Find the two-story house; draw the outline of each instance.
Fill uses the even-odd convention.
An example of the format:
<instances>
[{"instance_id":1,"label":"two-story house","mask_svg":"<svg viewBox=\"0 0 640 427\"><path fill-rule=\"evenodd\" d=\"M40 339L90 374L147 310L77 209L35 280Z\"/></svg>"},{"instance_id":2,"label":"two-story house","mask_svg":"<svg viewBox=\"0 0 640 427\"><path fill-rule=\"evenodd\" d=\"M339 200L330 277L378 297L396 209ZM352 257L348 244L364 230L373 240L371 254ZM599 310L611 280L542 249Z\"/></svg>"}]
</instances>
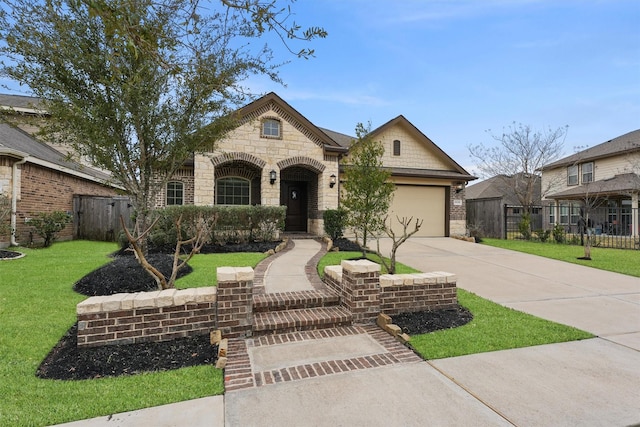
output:
<instances>
[{"instance_id":1,"label":"two-story house","mask_svg":"<svg viewBox=\"0 0 640 427\"><path fill-rule=\"evenodd\" d=\"M548 207L545 222L547 227L559 224L574 232L584 217L585 208L590 211L588 227L593 229L596 234L607 234L638 237L640 230L638 215L640 188L640 129L594 146L544 166L542 170L542 187L550 189L542 202Z\"/></svg>"}]
</instances>

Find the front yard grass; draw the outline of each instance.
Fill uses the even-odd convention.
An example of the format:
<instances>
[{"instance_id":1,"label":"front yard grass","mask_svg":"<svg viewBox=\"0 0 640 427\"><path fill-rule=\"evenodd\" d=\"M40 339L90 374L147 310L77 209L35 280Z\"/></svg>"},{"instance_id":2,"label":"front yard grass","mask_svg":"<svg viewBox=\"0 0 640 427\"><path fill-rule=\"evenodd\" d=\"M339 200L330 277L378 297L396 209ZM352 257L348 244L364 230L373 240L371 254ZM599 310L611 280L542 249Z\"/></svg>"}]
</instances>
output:
<instances>
[{"instance_id":1,"label":"front yard grass","mask_svg":"<svg viewBox=\"0 0 640 427\"><path fill-rule=\"evenodd\" d=\"M505 307L458 288L457 292L459 304L471 311L474 317L472 321L465 325L454 329L442 330L431 333L412 336L410 344L424 359L435 359L502 350L593 338L592 334L575 328L549 321Z\"/></svg>"},{"instance_id":2,"label":"front yard grass","mask_svg":"<svg viewBox=\"0 0 640 427\"><path fill-rule=\"evenodd\" d=\"M576 258L584 256L584 248L580 246L561 244L550 242L543 243L534 241L514 240L508 240L488 238L483 238L482 243L487 245L536 255L567 262L619 273L637 277L640 277L640 251L636 250L593 247L591 249L591 256L592 260L581 260Z\"/></svg>"},{"instance_id":3,"label":"front yard grass","mask_svg":"<svg viewBox=\"0 0 640 427\"><path fill-rule=\"evenodd\" d=\"M73 284L89 272L109 262L108 255L117 249L116 244L82 241L56 243L48 249L18 249L28 255L24 258L8 261L0 261L0 397L0 426L35 426L56 424L224 393L222 372L210 365L185 368L176 370L119 377L76 381L45 380L35 377L37 367L62 336L76 322L75 305L86 298L72 290ZM193 273L177 281L177 287L205 286L215 284L215 268L220 265L251 265L264 258L263 254L212 254L195 256L190 263L194 269Z\"/></svg>"},{"instance_id":4,"label":"front yard grass","mask_svg":"<svg viewBox=\"0 0 640 427\"><path fill-rule=\"evenodd\" d=\"M424 359L437 359L478 353L593 338L592 334L567 326L546 320L505 307L458 288L457 292L459 304L471 311L474 317L472 321L461 327L411 336L410 344ZM321 259L318 266L319 273L326 265L339 265L342 260L357 257L360 252L330 252ZM419 271L405 265L397 264L398 273L411 273Z\"/></svg>"}]
</instances>

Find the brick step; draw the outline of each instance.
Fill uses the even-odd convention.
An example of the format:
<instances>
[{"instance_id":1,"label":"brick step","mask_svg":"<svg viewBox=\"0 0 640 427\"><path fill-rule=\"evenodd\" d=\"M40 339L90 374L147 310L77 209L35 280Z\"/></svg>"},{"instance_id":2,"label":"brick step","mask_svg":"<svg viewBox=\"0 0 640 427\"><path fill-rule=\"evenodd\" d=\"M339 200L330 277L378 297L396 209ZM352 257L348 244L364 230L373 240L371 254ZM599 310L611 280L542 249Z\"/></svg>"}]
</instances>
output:
<instances>
[{"instance_id":1,"label":"brick step","mask_svg":"<svg viewBox=\"0 0 640 427\"><path fill-rule=\"evenodd\" d=\"M280 311L296 309L322 307L335 306L339 304L339 296L333 292L328 290L310 290L304 291L260 294L253 296L253 309L254 313L274 311Z\"/></svg>"},{"instance_id":2,"label":"brick step","mask_svg":"<svg viewBox=\"0 0 640 427\"><path fill-rule=\"evenodd\" d=\"M352 323L352 316L350 312L343 307L335 306L321 307L297 309L284 311L277 311L254 313L253 330L253 335L262 335L320 329L331 328L342 326L350 326Z\"/></svg>"}]
</instances>

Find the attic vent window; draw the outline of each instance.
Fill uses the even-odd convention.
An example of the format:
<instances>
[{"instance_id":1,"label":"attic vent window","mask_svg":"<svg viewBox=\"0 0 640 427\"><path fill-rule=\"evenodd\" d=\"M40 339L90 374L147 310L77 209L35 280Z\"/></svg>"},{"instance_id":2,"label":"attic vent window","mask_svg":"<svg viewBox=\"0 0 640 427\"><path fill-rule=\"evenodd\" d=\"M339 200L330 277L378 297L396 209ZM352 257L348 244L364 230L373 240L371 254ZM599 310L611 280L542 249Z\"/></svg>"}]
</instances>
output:
<instances>
[{"instance_id":1,"label":"attic vent window","mask_svg":"<svg viewBox=\"0 0 640 427\"><path fill-rule=\"evenodd\" d=\"M401 141L397 140L394 140L393 143L393 155L396 156L400 156L401 152Z\"/></svg>"},{"instance_id":2,"label":"attic vent window","mask_svg":"<svg viewBox=\"0 0 640 427\"><path fill-rule=\"evenodd\" d=\"M275 119L266 119L262 121L261 136L265 138L281 138L281 124L279 120Z\"/></svg>"}]
</instances>

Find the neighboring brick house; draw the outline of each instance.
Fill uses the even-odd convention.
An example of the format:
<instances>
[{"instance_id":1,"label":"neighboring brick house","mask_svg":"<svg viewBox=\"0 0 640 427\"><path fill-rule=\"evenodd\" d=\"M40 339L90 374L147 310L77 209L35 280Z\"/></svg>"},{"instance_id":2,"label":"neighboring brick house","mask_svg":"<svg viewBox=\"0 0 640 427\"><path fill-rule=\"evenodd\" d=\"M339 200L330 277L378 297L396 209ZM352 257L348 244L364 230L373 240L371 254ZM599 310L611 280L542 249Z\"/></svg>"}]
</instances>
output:
<instances>
[{"instance_id":1,"label":"neighboring brick house","mask_svg":"<svg viewBox=\"0 0 640 427\"><path fill-rule=\"evenodd\" d=\"M73 195L111 196L116 194L116 189L106 184L110 176L69 160L61 153L50 146L34 138L26 132L6 123L0 123L0 191L11 198L12 206L11 218L7 219L13 229L12 235L0 236L0 246L6 246L10 244L30 244L32 238L38 242L40 237L31 235L32 228L25 222L39 212L63 211L73 213ZM56 236L62 240L73 238L74 228L72 224Z\"/></svg>"},{"instance_id":2,"label":"neighboring brick house","mask_svg":"<svg viewBox=\"0 0 640 427\"><path fill-rule=\"evenodd\" d=\"M541 167L543 188L552 188L543 200L544 204L549 206L549 213L545 219L547 225L562 224L572 231L578 225L585 202L589 202L591 208L595 208L589 219L589 227L594 229L596 233L637 236L640 232L639 218L640 172L640 129L638 129Z\"/></svg>"},{"instance_id":3,"label":"neighboring brick house","mask_svg":"<svg viewBox=\"0 0 640 427\"><path fill-rule=\"evenodd\" d=\"M338 208L341 188L340 159L347 153L353 137L317 127L274 93L270 93L240 109L241 124L223 140L217 143L213 152L196 155L167 185L158 199L158 206L174 204L219 205L287 205L286 231L306 232L318 235L323 235L323 211ZM372 131L373 139L383 142L385 149L383 165L391 171L396 190L389 216L411 216L425 220L418 236L446 236L466 233L464 189L468 181L475 179L403 116L399 116Z\"/></svg>"}]
</instances>

